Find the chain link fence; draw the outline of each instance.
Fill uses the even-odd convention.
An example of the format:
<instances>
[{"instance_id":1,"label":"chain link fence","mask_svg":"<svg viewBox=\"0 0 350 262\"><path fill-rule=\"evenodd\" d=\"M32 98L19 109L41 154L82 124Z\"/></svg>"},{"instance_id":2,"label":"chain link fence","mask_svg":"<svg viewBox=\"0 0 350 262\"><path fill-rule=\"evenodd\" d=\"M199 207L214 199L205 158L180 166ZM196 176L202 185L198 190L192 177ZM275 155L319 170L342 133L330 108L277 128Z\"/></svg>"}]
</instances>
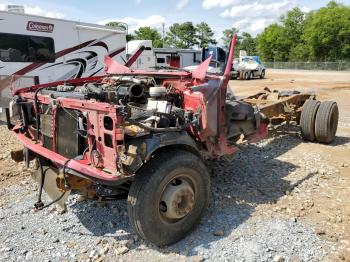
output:
<instances>
[{"instance_id":1,"label":"chain link fence","mask_svg":"<svg viewBox=\"0 0 350 262\"><path fill-rule=\"evenodd\" d=\"M338 62L266 62L264 63L266 68L275 69L287 69L292 70L290 69L301 70L320 70L341 71L350 71L350 61L340 61Z\"/></svg>"}]
</instances>

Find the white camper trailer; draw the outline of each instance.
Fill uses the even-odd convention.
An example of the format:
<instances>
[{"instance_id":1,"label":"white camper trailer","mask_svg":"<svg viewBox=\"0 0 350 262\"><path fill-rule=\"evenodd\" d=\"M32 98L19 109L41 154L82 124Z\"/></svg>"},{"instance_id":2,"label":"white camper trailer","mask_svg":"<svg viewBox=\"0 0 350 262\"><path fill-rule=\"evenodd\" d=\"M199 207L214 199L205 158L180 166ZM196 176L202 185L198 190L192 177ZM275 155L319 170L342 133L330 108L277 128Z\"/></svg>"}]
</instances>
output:
<instances>
[{"instance_id":1,"label":"white camper trailer","mask_svg":"<svg viewBox=\"0 0 350 262\"><path fill-rule=\"evenodd\" d=\"M126 32L109 27L92 24L71 21L30 15L19 12L8 12L0 11L0 120L4 120L4 105L8 105L10 89L30 85L84 77L90 77L104 74L104 56L108 55L120 63L125 64Z\"/></svg>"},{"instance_id":2,"label":"white camper trailer","mask_svg":"<svg viewBox=\"0 0 350 262\"><path fill-rule=\"evenodd\" d=\"M198 65L201 63L202 57L202 50L190 49L184 49L160 48L156 48L155 47L154 52L156 59L157 66L167 66L180 68L184 68L189 66Z\"/></svg>"},{"instance_id":3,"label":"white camper trailer","mask_svg":"<svg viewBox=\"0 0 350 262\"><path fill-rule=\"evenodd\" d=\"M127 56L130 57L136 54L142 49L134 63L131 66L131 68L136 69L141 69L145 70L156 67L170 67L183 68L200 64L202 59L202 50L190 49L164 48L153 48L152 41L150 40L134 40L127 43Z\"/></svg>"},{"instance_id":4,"label":"white camper trailer","mask_svg":"<svg viewBox=\"0 0 350 262\"><path fill-rule=\"evenodd\" d=\"M126 50L128 59L134 55L138 57L136 58L135 62L129 67L133 69L145 70L156 67L156 65L153 47L152 40L134 40L129 42L128 41ZM136 53L141 52L138 54Z\"/></svg>"}]
</instances>

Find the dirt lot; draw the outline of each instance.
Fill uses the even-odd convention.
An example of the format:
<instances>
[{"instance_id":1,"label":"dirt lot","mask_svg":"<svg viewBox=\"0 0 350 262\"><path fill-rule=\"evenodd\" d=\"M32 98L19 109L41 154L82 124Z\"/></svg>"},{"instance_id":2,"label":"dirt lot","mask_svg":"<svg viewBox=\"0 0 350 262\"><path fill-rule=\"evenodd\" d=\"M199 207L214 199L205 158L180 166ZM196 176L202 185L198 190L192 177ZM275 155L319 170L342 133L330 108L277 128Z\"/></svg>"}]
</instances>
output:
<instances>
[{"instance_id":1,"label":"dirt lot","mask_svg":"<svg viewBox=\"0 0 350 262\"><path fill-rule=\"evenodd\" d=\"M336 140L330 146L304 142L300 139L298 127L292 126L283 126L271 131L270 137L257 144L244 146L241 152L229 159L217 161L211 161L207 163L212 175L212 202L207 213L202 222L187 238L172 246L161 249L139 239L132 233L127 218L125 201L102 203L82 202L75 194L69 199L68 212L62 213L54 207L41 212L32 212L32 206L36 199L36 189L23 165L15 164L10 158L10 151L19 146L3 125L0 127L0 229L2 240L0 244L0 261L108 261L112 260L125 261L269 261L350 261L350 78L350 73L297 71L268 71L267 80L231 81L230 85L236 96L248 95L267 87L271 89L297 89L301 91L313 91L323 100L334 100L338 102L340 113L340 122Z\"/></svg>"}]
</instances>

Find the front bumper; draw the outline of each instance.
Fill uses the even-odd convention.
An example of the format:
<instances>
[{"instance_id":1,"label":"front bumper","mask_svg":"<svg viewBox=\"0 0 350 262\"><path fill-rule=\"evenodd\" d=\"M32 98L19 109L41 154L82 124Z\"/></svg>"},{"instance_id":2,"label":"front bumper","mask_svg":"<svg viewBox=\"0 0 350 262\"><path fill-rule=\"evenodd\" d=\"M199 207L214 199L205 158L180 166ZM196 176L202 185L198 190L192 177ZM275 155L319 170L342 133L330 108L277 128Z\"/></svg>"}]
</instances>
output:
<instances>
[{"instance_id":1,"label":"front bumper","mask_svg":"<svg viewBox=\"0 0 350 262\"><path fill-rule=\"evenodd\" d=\"M86 178L108 185L117 183L121 181L123 177L116 175L110 174L93 167L89 166L84 160L79 160L69 159L62 156L54 152L43 147L40 143L37 144L33 141L21 133L15 132L15 134L19 141L27 148L33 152L41 156L50 160L55 163L58 167L62 167L65 165L66 172L75 175L79 175Z\"/></svg>"}]
</instances>

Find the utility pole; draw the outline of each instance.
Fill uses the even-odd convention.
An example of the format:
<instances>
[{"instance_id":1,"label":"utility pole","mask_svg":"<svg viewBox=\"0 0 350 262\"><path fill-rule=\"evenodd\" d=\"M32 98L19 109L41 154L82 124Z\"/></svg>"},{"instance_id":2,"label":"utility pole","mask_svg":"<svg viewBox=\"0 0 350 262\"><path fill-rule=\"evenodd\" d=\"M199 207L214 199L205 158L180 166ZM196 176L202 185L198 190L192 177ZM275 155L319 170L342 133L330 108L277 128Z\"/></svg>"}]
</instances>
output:
<instances>
[{"instance_id":1,"label":"utility pole","mask_svg":"<svg viewBox=\"0 0 350 262\"><path fill-rule=\"evenodd\" d=\"M165 24L163 21L162 26L163 32L162 30L163 33L163 37L162 35L163 39L163 49L165 46Z\"/></svg>"}]
</instances>

